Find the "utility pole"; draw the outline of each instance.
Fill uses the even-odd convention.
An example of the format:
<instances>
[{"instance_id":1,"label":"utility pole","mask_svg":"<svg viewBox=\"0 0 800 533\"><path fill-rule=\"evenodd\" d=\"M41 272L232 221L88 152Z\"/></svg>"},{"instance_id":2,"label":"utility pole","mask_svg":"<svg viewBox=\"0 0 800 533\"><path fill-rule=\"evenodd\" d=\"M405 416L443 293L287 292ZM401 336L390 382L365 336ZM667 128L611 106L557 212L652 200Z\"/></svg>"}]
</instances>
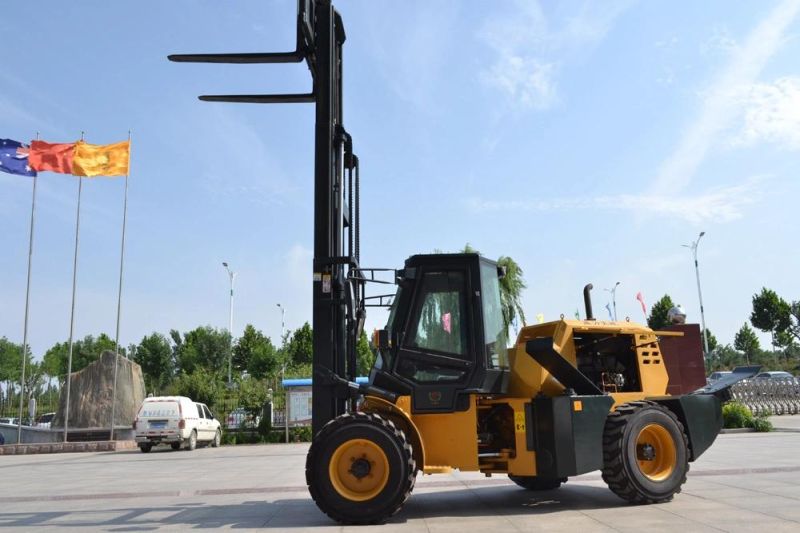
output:
<instances>
[{"instance_id":1,"label":"utility pole","mask_svg":"<svg viewBox=\"0 0 800 533\"><path fill-rule=\"evenodd\" d=\"M612 297L612 302L614 318L614 321L617 321L617 313L615 295L617 287L621 284L619 283L621 282L617 281L613 288L609 289L608 288L604 289L606 291L611 293Z\"/></svg>"},{"instance_id":2,"label":"utility pole","mask_svg":"<svg viewBox=\"0 0 800 533\"><path fill-rule=\"evenodd\" d=\"M223 262L222 264L225 268L229 276L230 282L229 319L229 325L230 343L228 367L228 386L232 386L232 360L233 338L233 309L234 287L234 281L237 273L231 270L227 262Z\"/></svg>"},{"instance_id":3,"label":"utility pole","mask_svg":"<svg viewBox=\"0 0 800 533\"><path fill-rule=\"evenodd\" d=\"M284 391L284 401L285 437L285 442L289 443L289 402L288 393L282 383L282 387ZM280 304L282 303L276 303L277 307L281 309L281 340L283 344L284 334L285 336L285 307ZM286 361L284 360L282 367L282 382L285 380Z\"/></svg>"},{"instance_id":4,"label":"utility pole","mask_svg":"<svg viewBox=\"0 0 800 533\"><path fill-rule=\"evenodd\" d=\"M703 331L704 353L707 357L709 352L708 341L708 336L704 316L704 311L699 272L699 266L697 256L697 251L699 243L705 232L703 231L699 234L698 238L689 245L684 244L683 246L691 249L693 256L696 275L697 287L700 306L701 322Z\"/></svg>"}]
</instances>

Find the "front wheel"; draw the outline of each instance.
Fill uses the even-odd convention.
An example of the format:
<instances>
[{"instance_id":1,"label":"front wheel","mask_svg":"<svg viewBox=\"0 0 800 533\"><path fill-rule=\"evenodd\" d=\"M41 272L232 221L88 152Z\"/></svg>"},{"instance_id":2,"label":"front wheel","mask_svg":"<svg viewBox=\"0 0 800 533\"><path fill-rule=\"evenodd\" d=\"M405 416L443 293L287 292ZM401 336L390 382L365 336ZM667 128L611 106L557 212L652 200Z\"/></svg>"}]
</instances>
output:
<instances>
[{"instance_id":1,"label":"front wheel","mask_svg":"<svg viewBox=\"0 0 800 533\"><path fill-rule=\"evenodd\" d=\"M604 430L603 445L604 466L602 472L602 477L612 491L622 498L633 503L657 503L671 500L685 482L688 471L688 442L682 425L676 415L663 406L650 402L633 402L621 406L608 416Z\"/></svg>"},{"instance_id":2,"label":"front wheel","mask_svg":"<svg viewBox=\"0 0 800 533\"><path fill-rule=\"evenodd\" d=\"M212 447L219 447L221 443L221 433L220 429L217 429L215 435L215 436L211 444Z\"/></svg>"},{"instance_id":3,"label":"front wheel","mask_svg":"<svg viewBox=\"0 0 800 533\"><path fill-rule=\"evenodd\" d=\"M411 448L404 433L390 421L376 414L359 412L341 415L324 426L314 438L307 456L306 469L306 480L312 497L319 508L336 521L348 524L370 524L381 523L398 512L411 493L415 482L416 467Z\"/></svg>"},{"instance_id":4,"label":"front wheel","mask_svg":"<svg viewBox=\"0 0 800 533\"><path fill-rule=\"evenodd\" d=\"M152 448L152 444L148 443L144 444L140 444L139 447L142 453L148 453L150 452Z\"/></svg>"}]
</instances>

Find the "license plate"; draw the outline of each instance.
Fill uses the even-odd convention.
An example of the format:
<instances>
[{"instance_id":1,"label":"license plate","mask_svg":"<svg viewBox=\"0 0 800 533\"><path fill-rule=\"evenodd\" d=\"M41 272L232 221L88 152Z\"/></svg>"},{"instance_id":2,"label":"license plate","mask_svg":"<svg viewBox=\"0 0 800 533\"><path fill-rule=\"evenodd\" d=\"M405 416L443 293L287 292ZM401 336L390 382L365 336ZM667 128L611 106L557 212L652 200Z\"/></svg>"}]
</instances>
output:
<instances>
[{"instance_id":1,"label":"license plate","mask_svg":"<svg viewBox=\"0 0 800 533\"><path fill-rule=\"evenodd\" d=\"M166 427L166 421L153 421L155 422L150 422L149 427L156 429L162 429Z\"/></svg>"}]
</instances>

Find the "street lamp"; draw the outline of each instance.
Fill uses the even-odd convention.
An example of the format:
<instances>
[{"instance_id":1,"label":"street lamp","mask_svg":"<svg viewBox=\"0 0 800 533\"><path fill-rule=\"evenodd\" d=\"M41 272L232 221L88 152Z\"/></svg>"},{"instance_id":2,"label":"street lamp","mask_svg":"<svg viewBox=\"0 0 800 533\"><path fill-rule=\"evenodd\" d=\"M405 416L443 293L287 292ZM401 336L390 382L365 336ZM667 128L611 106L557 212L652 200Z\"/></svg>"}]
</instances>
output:
<instances>
[{"instance_id":1,"label":"street lamp","mask_svg":"<svg viewBox=\"0 0 800 533\"><path fill-rule=\"evenodd\" d=\"M699 267L697 257L697 250L699 243L705 232L701 231L697 239L690 244L685 244L681 246L691 249L693 255L696 274L698 294L700 306L701 322L703 331L704 351L707 357L709 351L707 331L704 316L704 308L703 304L699 273Z\"/></svg>"},{"instance_id":2,"label":"street lamp","mask_svg":"<svg viewBox=\"0 0 800 533\"><path fill-rule=\"evenodd\" d=\"M234 281L237 273L231 270L227 262L222 263L228 274L230 281L229 320L230 348L229 352L228 377L228 381L229 387L232 382L232 360L233 338L233 308L234 286Z\"/></svg>"},{"instance_id":3,"label":"street lamp","mask_svg":"<svg viewBox=\"0 0 800 533\"><path fill-rule=\"evenodd\" d=\"M284 407L285 429L285 440L287 444L289 441L289 404L288 393L281 383L284 393ZM285 332L285 307L280 303L275 304L281 311L281 342L283 343ZM285 380L286 361L284 359L282 367L282 382ZM287 356L284 352L284 358Z\"/></svg>"},{"instance_id":4,"label":"street lamp","mask_svg":"<svg viewBox=\"0 0 800 533\"><path fill-rule=\"evenodd\" d=\"M614 321L618 320L617 319L617 313L616 306L615 293L617 288L620 284L619 280L614 286L613 288L609 289L608 288L604 289L606 291L611 293L612 297L612 302L614 314Z\"/></svg>"}]
</instances>

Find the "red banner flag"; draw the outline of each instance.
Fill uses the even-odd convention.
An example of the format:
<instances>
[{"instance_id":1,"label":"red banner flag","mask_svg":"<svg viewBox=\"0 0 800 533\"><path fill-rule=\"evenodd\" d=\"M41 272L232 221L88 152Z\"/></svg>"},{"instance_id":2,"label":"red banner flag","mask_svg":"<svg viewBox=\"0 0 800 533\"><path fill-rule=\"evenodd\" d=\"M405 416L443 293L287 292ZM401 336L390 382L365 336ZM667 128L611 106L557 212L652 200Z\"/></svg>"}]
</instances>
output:
<instances>
[{"instance_id":1,"label":"red banner flag","mask_svg":"<svg viewBox=\"0 0 800 533\"><path fill-rule=\"evenodd\" d=\"M644 314L646 319L647 315L646 304L645 304L643 296L641 292L636 293L636 298L640 303L642 308L643 314Z\"/></svg>"},{"instance_id":2,"label":"red banner flag","mask_svg":"<svg viewBox=\"0 0 800 533\"><path fill-rule=\"evenodd\" d=\"M30 167L37 171L51 171L66 174L72 174L72 169L73 157L75 149L75 143L49 143L44 141L34 140L31 144L28 158Z\"/></svg>"}]
</instances>

